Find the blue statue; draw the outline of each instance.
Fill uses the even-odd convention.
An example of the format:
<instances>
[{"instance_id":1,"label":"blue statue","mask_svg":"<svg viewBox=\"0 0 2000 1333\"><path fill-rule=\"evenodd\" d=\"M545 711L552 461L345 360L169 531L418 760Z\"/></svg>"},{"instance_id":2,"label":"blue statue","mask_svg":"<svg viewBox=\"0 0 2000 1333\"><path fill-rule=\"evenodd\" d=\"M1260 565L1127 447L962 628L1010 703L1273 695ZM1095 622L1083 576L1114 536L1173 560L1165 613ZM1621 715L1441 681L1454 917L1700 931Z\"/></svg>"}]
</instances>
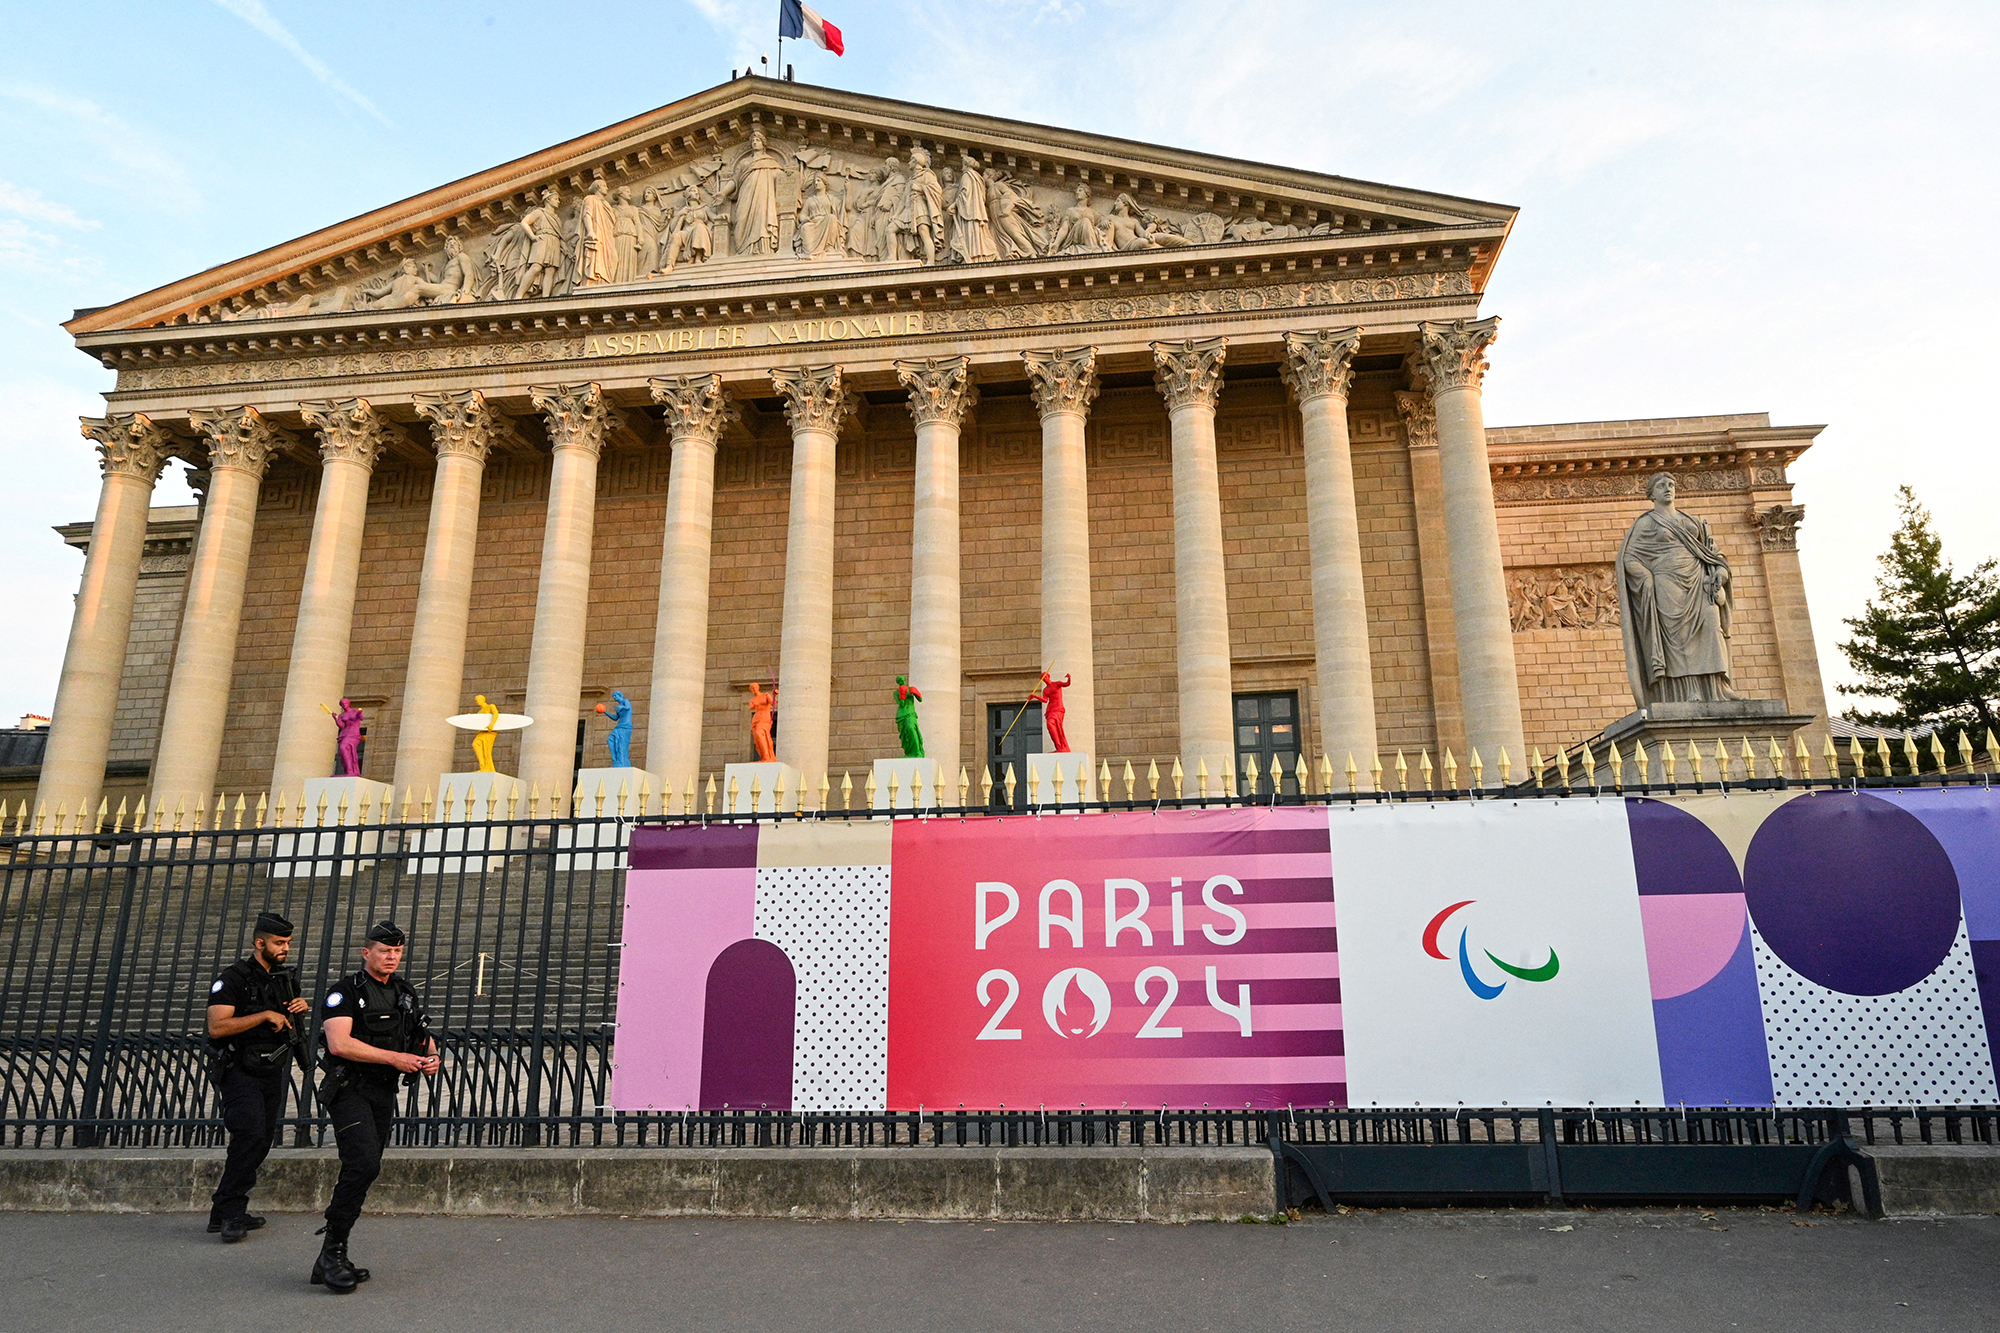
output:
<instances>
[{"instance_id":1,"label":"blue statue","mask_svg":"<svg viewBox=\"0 0 2000 1333\"><path fill-rule=\"evenodd\" d=\"M606 738L610 757L610 766L616 768L631 768L630 749L633 726L633 710L629 699L620 691L614 690L612 694L613 704L609 706L602 704L596 705L596 711L609 719L614 725Z\"/></svg>"}]
</instances>

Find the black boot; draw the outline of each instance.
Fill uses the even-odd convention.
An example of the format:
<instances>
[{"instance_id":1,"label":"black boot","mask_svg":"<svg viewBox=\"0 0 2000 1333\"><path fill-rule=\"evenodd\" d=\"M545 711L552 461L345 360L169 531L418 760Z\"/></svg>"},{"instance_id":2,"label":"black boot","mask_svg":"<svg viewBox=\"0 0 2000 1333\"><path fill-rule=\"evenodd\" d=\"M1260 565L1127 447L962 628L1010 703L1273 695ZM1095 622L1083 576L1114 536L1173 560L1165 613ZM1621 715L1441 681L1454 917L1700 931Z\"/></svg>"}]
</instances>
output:
<instances>
[{"instance_id":1,"label":"black boot","mask_svg":"<svg viewBox=\"0 0 2000 1333\"><path fill-rule=\"evenodd\" d=\"M243 1231L255 1230L265 1226L268 1219L264 1216L248 1213L244 1213L234 1220L240 1221ZM224 1231L231 1219L217 1217L212 1215L207 1226L207 1231L212 1234Z\"/></svg>"},{"instance_id":2,"label":"black boot","mask_svg":"<svg viewBox=\"0 0 2000 1333\"><path fill-rule=\"evenodd\" d=\"M309 1281L314 1285L324 1285L334 1294L346 1294L352 1292L361 1280L347 1258L345 1239L336 1240L329 1236L314 1264Z\"/></svg>"}]
</instances>

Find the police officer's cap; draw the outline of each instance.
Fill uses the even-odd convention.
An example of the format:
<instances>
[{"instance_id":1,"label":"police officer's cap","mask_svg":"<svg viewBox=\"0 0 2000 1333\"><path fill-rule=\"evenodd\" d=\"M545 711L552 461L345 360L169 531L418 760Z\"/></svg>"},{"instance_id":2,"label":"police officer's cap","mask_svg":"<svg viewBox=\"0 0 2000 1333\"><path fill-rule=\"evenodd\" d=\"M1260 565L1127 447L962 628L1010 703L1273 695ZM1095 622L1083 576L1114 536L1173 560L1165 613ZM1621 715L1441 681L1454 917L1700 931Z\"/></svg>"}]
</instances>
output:
<instances>
[{"instance_id":1,"label":"police officer's cap","mask_svg":"<svg viewBox=\"0 0 2000 1333\"><path fill-rule=\"evenodd\" d=\"M289 939L294 933L293 923L275 912L263 911L257 915L254 934L261 936L272 936Z\"/></svg>"},{"instance_id":2,"label":"police officer's cap","mask_svg":"<svg viewBox=\"0 0 2000 1333\"><path fill-rule=\"evenodd\" d=\"M403 947L406 942L406 935L403 929L391 921L383 920L374 924L367 933L367 942L383 944L393 947Z\"/></svg>"}]
</instances>

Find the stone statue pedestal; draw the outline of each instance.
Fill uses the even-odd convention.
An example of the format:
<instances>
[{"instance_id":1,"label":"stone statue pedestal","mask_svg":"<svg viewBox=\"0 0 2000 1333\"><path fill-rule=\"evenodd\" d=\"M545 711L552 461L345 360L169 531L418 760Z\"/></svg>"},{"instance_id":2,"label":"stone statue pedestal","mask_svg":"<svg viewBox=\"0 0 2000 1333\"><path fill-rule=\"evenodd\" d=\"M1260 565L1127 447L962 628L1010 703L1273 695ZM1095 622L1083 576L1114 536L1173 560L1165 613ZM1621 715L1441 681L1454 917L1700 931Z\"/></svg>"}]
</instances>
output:
<instances>
[{"instance_id":1,"label":"stone statue pedestal","mask_svg":"<svg viewBox=\"0 0 2000 1333\"><path fill-rule=\"evenodd\" d=\"M776 788L782 778L785 811L800 810L804 780L799 770L789 765L773 762L769 763L734 763L726 765L718 801L718 813L770 813L778 810ZM732 778L737 789L734 802L729 798ZM751 789L754 780L759 791L753 804Z\"/></svg>"},{"instance_id":2,"label":"stone statue pedestal","mask_svg":"<svg viewBox=\"0 0 2000 1333\"><path fill-rule=\"evenodd\" d=\"M639 794L642 781L646 788L648 806L661 800L662 780L651 772L629 768L586 768L578 771L577 788L572 790L572 822L559 824L556 829L556 847L579 850L575 855L557 855L556 869L610 870L627 868L623 849L628 845L631 821L643 813ZM605 848L601 853L581 849Z\"/></svg>"},{"instance_id":3,"label":"stone statue pedestal","mask_svg":"<svg viewBox=\"0 0 2000 1333\"><path fill-rule=\"evenodd\" d=\"M1026 759L1029 804L1034 805L1073 804L1084 800L1083 787L1086 783L1094 785L1095 773L1090 755L1078 752L1029 754ZM1055 780L1059 773L1062 780L1059 797ZM1101 793L1092 792L1089 799L1102 799Z\"/></svg>"},{"instance_id":4,"label":"stone statue pedestal","mask_svg":"<svg viewBox=\"0 0 2000 1333\"><path fill-rule=\"evenodd\" d=\"M517 777L499 773L444 773L439 779L432 819L445 827L426 827L417 834L407 868L419 874L476 873L505 864L505 850L526 848L529 840L527 790ZM512 816L524 822L522 828L496 829L484 826L490 806L494 820L509 819L509 801L517 795ZM485 856L442 855L438 853L479 852L501 850L503 855Z\"/></svg>"},{"instance_id":5,"label":"stone statue pedestal","mask_svg":"<svg viewBox=\"0 0 2000 1333\"><path fill-rule=\"evenodd\" d=\"M908 810L918 808L935 809L949 802L942 799L937 789L938 771L936 760L928 758L877 759L873 765L874 793L871 808L882 810L891 809L890 784L892 776L896 784L893 809ZM923 781L922 808L914 804L916 778L920 773Z\"/></svg>"},{"instance_id":6,"label":"stone statue pedestal","mask_svg":"<svg viewBox=\"0 0 2000 1333\"><path fill-rule=\"evenodd\" d=\"M376 826L385 822L384 803L393 801L394 786L357 777L311 778L304 783L304 804L299 823L309 831L277 836L275 848L276 856L271 873L273 878L326 877L332 873L334 861L289 859L344 852L348 858L341 865L343 874L374 866L374 854L380 851L381 834L373 828L360 833L310 832L311 827L360 826L363 797L369 802L367 824ZM348 805L344 817L340 809L343 798ZM351 859L358 853L368 858L360 860Z\"/></svg>"},{"instance_id":7,"label":"stone statue pedestal","mask_svg":"<svg viewBox=\"0 0 2000 1333\"><path fill-rule=\"evenodd\" d=\"M1657 703L1629 714L1603 729L1601 742L1591 747L1600 769L1608 761L1609 745L1616 743L1627 764L1627 775L1636 781L1631 768L1634 746L1643 741L1651 757L1649 775L1656 784L1664 779L1658 752L1662 743L1673 743L1677 756L1677 777L1692 782L1685 758L1689 741L1702 746L1706 780L1715 781L1715 775L1708 766L1716 740L1724 741L1733 762L1740 758L1742 740L1749 739L1762 776L1768 776L1769 741L1775 739L1789 762L1793 759L1791 735L1817 719L1815 714L1790 714L1783 700L1747 699L1713 702Z\"/></svg>"}]
</instances>

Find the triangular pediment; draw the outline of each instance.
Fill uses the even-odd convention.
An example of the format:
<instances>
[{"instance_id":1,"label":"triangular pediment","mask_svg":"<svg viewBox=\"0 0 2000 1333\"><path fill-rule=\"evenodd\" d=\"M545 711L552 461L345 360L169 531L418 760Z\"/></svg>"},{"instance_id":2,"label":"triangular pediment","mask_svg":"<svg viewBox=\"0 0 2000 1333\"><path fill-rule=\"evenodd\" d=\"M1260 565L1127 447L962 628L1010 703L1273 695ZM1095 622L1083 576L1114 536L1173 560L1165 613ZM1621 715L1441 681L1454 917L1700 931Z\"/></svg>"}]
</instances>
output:
<instances>
[{"instance_id":1,"label":"triangular pediment","mask_svg":"<svg viewBox=\"0 0 2000 1333\"><path fill-rule=\"evenodd\" d=\"M1211 251L1362 233L1474 233L1472 282L1479 288L1515 211L1505 206L748 76L624 122L71 320L72 333L431 306L473 307L609 291L690 288L731 280L766 281L783 275L1062 260L1098 252Z\"/></svg>"}]
</instances>

